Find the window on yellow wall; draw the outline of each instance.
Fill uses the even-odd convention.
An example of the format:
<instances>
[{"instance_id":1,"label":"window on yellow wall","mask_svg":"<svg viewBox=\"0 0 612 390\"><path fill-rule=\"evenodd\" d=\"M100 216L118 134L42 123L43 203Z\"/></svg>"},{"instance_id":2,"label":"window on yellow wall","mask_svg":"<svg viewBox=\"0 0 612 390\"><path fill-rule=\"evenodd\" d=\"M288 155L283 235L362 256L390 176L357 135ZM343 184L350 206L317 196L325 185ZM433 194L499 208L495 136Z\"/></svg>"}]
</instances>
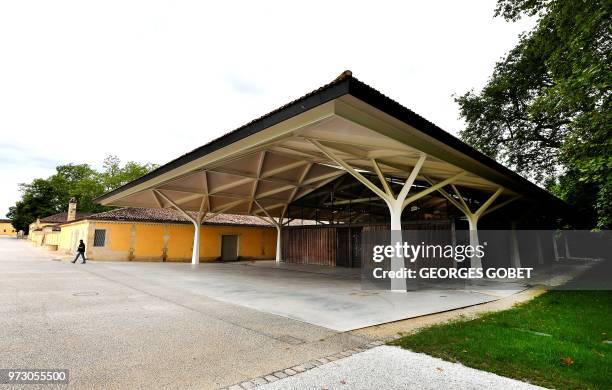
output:
<instances>
[{"instance_id":1,"label":"window on yellow wall","mask_svg":"<svg viewBox=\"0 0 612 390\"><path fill-rule=\"evenodd\" d=\"M104 247L105 245L105 236L106 230L104 229L95 229L94 234L94 242L93 246L96 247Z\"/></svg>"}]
</instances>

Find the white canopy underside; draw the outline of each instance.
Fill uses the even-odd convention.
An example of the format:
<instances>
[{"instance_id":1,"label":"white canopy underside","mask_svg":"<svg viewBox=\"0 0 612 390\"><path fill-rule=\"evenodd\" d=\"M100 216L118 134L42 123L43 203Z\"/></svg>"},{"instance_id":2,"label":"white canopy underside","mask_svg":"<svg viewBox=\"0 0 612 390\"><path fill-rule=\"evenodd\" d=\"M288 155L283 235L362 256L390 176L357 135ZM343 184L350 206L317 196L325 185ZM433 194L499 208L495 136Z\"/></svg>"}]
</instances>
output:
<instances>
[{"instance_id":1,"label":"white canopy underside","mask_svg":"<svg viewBox=\"0 0 612 390\"><path fill-rule=\"evenodd\" d=\"M437 140L351 96L347 95L321 105L200 157L144 182L104 199L103 204L121 206L162 208L179 206L183 210L218 213L223 212L238 214L266 215L262 208L271 216L279 217L285 213L288 204L347 173L333 157L338 158L357 170L376 174L375 165L386 178L407 178L420 157L425 153L426 157L417 179L439 182L465 172L453 184L492 193L502 186L504 195L511 196L517 195L507 184L509 179L493 169L451 148ZM375 183L382 189L382 183Z\"/></svg>"}]
</instances>

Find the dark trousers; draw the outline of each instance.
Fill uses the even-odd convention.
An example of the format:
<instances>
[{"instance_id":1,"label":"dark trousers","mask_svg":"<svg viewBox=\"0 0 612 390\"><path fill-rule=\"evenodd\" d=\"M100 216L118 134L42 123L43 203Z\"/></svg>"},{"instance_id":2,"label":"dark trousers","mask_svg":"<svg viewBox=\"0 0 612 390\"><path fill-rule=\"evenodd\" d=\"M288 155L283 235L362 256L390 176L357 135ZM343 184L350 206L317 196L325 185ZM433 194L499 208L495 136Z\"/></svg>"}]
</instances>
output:
<instances>
[{"instance_id":1,"label":"dark trousers","mask_svg":"<svg viewBox=\"0 0 612 390\"><path fill-rule=\"evenodd\" d=\"M77 254L74 260L72 261L75 262L76 262L80 255L82 258L84 263L86 260L84 254L84 252L77 252Z\"/></svg>"}]
</instances>

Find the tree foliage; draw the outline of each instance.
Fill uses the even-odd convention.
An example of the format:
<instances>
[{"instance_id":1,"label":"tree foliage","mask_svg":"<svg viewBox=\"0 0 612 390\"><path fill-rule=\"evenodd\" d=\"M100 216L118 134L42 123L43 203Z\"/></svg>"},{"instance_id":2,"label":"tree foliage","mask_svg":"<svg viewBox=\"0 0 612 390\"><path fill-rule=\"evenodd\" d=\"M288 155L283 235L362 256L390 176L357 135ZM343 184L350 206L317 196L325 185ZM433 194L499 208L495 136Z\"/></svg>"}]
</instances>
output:
<instances>
[{"instance_id":1,"label":"tree foliage","mask_svg":"<svg viewBox=\"0 0 612 390\"><path fill-rule=\"evenodd\" d=\"M456 98L462 116L468 124L460 134L463 139L485 153L502 161L524 175L546 186L559 196L579 207L583 213L590 214L600 227L612 226L612 139L610 126L611 104L611 64L612 33L611 14L612 2L603 0L499 0L495 15L514 22L524 16L537 17L537 25L533 30L521 36L519 42L495 67L492 75L481 92L470 91Z\"/></svg>"},{"instance_id":2,"label":"tree foliage","mask_svg":"<svg viewBox=\"0 0 612 390\"><path fill-rule=\"evenodd\" d=\"M141 164L134 162L128 162L122 165L120 160L115 156L108 156L104 161L102 170L98 171L87 164L69 164L56 167L56 173L46 179L38 178L29 183L20 184L22 197L14 206L10 207L7 215L11 220L15 229L27 232L29 224L38 218L66 211L70 198L76 198L78 211L89 212L101 212L110 209L92 202L94 198L137 178L156 168L155 164Z\"/></svg>"},{"instance_id":3,"label":"tree foliage","mask_svg":"<svg viewBox=\"0 0 612 390\"><path fill-rule=\"evenodd\" d=\"M115 156L108 156L103 163L103 170L101 173L101 182L104 187L104 192L109 191L119 187L133 180L146 174L158 166L150 163L140 164L130 161L121 166L121 162L119 158Z\"/></svg>"}]
</instances>

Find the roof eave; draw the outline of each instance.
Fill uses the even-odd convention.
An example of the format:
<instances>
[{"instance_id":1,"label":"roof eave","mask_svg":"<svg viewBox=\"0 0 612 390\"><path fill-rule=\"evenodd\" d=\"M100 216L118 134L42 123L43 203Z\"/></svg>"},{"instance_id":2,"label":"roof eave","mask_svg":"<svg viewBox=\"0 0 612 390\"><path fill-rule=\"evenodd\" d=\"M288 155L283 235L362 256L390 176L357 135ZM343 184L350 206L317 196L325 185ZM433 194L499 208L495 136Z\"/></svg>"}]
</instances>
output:
<instances>
[{"instance_id":1,"label":"roof eave","mask_svg":"<svg viewBox=\"0 0 612 390\"><path fill-rule=\"evenodd\" d=\"M344 74L331 83L316 90L284 106L218 138L182 156L133 181L93 199L96 203L100 203L136 186L144 183L183 165L252 135L323 104L346 95L350 95L395 118L417 129L421 132L441 142L474 160L489 167L505 176L514 183L515 189L519 189L524 195L553 202L558 206L571 210L571 206L562 200L513 171L461 141L439 127L371 87L348 74Z\"/></svg>"}]
</instances>

